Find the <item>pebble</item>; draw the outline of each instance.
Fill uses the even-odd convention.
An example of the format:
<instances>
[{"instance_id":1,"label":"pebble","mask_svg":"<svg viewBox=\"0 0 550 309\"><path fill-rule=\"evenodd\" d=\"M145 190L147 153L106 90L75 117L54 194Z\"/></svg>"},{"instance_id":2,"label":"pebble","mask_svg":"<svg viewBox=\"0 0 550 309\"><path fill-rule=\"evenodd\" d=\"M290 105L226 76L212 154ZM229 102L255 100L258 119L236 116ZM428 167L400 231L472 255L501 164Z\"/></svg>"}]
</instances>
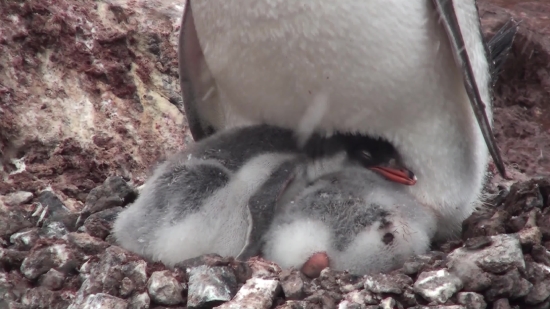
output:
<instances>
[{"instance_id":1,"label":"pebble","mask_svg":"<svg viewBox=\"0 0 550 309\"><path fill-rule=\"evenodd\" d=\"M234 298L234 299L215 308L224 309L243 309L247 308L262 309L267 309L271 308L275 296L280 288L278 280L272 279L265 279L254 277L246 282L237 293Z\"/></svg>"},{"instance_id":2,"label":"pebble","mask_svg":"<svg viewBox=\"0 0 550 309\"><path fill-rule=\"evenodd\" d=\"M124 206L132 202L137 196L136 192L130 187L122 177L118 176L113 176L106 179L103 184L91 190L86 199L85 205L80 220L85 220L89 215L111 208L119 206Z\"/></svg>"},{"instance_id":3,"label":"pebble","mask_svg":"<svg viewBox=\"0 0 550 309\"><path fill-rule=\"evenodd\" d=\"M522 297L527 295L530 291L533 285L528 281L521 277L520 272L516 269L514 269L503 275L492 275L491 279L492 283L488 290L484 292L486 300L493 301L502 297L514 299Z\"/></svg>"},{"instance_id":4,"label":"pebble","mask_svg":"<svg viewBox=\"0 0 550 309\"><path fill-rule=\"evenodd\" d=\"M144 293L136 294L129 299L128 308L129 309L147 309L150 307L150 303L151 301L149 296L147 292L142 292Z\"/></svg>"},{"instance_id":5,"label":"pebble","mask_svg":"<svg viewBox=\"0 0 550 309\"><path fill-rule=\"evenodd\" d=\"M98 293L87 296L80 308L83 309L95 309L99 308L104 309L127 309L128 303L124 300L108 294L102 293ZM71 307L68 308L71 309Z\"/></svg>"},{"instance_id":6,"label":"pebble","mask_svg":"<svg viewBox=\"0 0 550 309\"><path fill-rule=\"evenodd\" d=\"M493 307L491 308L496 309L512 309L509 303L509 300L505 298L501 298L503 299L499 299L495 301L494 300Z\"/></svg>"},{"instance_id":7,"label":"pebble","mask_svg":"<svg viewBox=\"0 0 550 309\"><path fill-rule=\"evenodd\" d=\"M293 300L300 300L304 298L305 294L304 287L306 279L301 271L287 269L282 271L279 277L281 286L286 299Z\"/></svg>"},{"instance_id":8,"label":"pebble","mask_svg":"<svg viewBox=\"0 0 550 309\"><path fill-rule=\"evenodd\" d=\"M15 233L10 236L10 242L15 245L15 248L19 250L29 250L33 247L36 242L40 237L38 228L27 228Z\"/></svg>"},{"instance_id":9,"label":"pebble","mask_svg":"<svg viewBox=\"0 0 550 309\"><path fill-rule=\"evenodd\" d=\"M390 297L389 297L384 299L380 302L379 307L381 309L393 309L397 308L401 309L404 307L402 306L392 298Z\"/></svg>"},{"instance_id":10,"label":"pebble","mask_svg":"<svg viewBox=\"0 0 550 309\"><path fill-rule=\"evenodd\" d=\"M473 292L459 292L457 296L458 303L465 306L466 308L471 309L484 309L488 306L484 299L483 295Z\"/></svg>"},{"instance_id":11,"label":"pebble","mask_svg":"<svg viewBox=\"0 0 550 309\"><path fill-rule=\"evenodd\" d=\"M123 209L122 207L115 207L113 208L107 209L90 215L84 222L84 224L79 230L87 233L90 235L104 240L110 233L112 229L114 221L118 215Z\"/></svg>"},{"instance_id":12,"label":"pebble","mask_svg":"<svg viewBox=\"0 0 550 309\"><path fill-rule=\"evenodd\" d=\"M195 308L207 306L210 304L229 301L235 295L237 287L236 279L230 268L226 266L218 267L211 267L204 265L188 269L189 282L188 297L188 302L187 304L189 308Z\"/></svg>"},{"instance_id":13,"label":"pebble","mask_svg":"<svg viewBox=\"0 0 550 309\"><path fill-rule=\"evenodd\" d=\"M69 270L79 264L72 251L66 244L60 243L54 245L42 248L38 250L31 251L29 255L26 257L21 266L21 273L29 279L33 280L37 278L48 271L52 268L64 269Z\"/></svg>"},{"instance_id":14,"label":"pebble","mask_svg":"<svg viewBox=\"0 0 550 309\"><path fill-rule=\"evenodd\" d=\"M40 286L44 287L50 290L58 290L62 288L64 282L66 277L65 274L61 272L54 269L51 269L48 271L40 277L39 282Z\"/></svg>"},{"instance_id":15,"label":"pebble","mask_svg":"<svg viewBox=\"0 0 550 309\"><path fill-rule=\"evenodd\" d=\"M83 233L71 232L64 238L71 244L78 248L83 252L88 255L94 255L99 254L105 251L105 249L109 247L109 244L98 238L91 236L87 233Z\"/></svg>"},{"instance_id":16,"label":"pebble","mask_svg":"<svg viewBox=\"0 0 550 309\"><path fill-rule=\"evenodd\" d=\"M147 287L150 297L156 302L163 305L175 305L179 304L183 302L182 291L184 290L184 286L168 271L157 271L152 273L151 277L149 279Z\"/></svg>"},{"instance_id":17,"label":"pebble","mask_svg":"<svg viewBox=\"0 0 550 309\"><path fill-rule=\"evenodd\" d=\"M542 234L539 228L535 226L535 227L526 228L517 233L521 245L525 246L529 246L540 245L542 238Z\"/></svg>"},{"instance_id":18,"label":"pebble","mask_svg":"<svg viewBox=\"0 0 550 309\"><path fill-rule=\"evenodd\" d=\"M534 262L526 262L526 269L527 277L533 286L529 294L525 297L525 301L527 304L534 305L541 303L547 299L550 295L550 267Z\"/></svg>"},{"instance_id":19,"label":"pebble","mask_svg":"<svg viewBox=\"0 0 550 309\"><path fill-rule=\"evenodd\" d=\"M544 247L540 245L534 245L531 251L531 255L533 259L537 262L550 267L550 252Z\"/></svg>"},{"instance_id":20,"label":"pebble","mask_svg":"<svg viewBox=\"0 0 550 309\"><path fill-rule=\"evenodd\" d=\"M374 275L367 275L365 278L364 287L365 289L374 293L385 293L402 294L405 287L411 285L413 281L410 277L402 274L376 274Z\"/></svg>"},{"instance_id":21,"label":"pebble","mask_svg":"<svg viewBox=\"0 0 550 309\"><path fill-rule=\"evenodd\" d=\"M414 291L430 302L437 302L441 304L445 303L449 298L462 288L463 284L459 278L443 269L441 270L424 272L419 275L414 285Z\"/></svg>"},{"instance_id":22,"label":"pebble","mask_svg":"<svg viewBox=\"0 0 550 309\"><path fill-rule=\"evenodd\" d=\"M4 203L8 206L17 206L23 204L25 204L31 201L34 195L30 192L24 191L16 191L18 192L11 193L4 197Z\"/></svg>"}]
</instances>

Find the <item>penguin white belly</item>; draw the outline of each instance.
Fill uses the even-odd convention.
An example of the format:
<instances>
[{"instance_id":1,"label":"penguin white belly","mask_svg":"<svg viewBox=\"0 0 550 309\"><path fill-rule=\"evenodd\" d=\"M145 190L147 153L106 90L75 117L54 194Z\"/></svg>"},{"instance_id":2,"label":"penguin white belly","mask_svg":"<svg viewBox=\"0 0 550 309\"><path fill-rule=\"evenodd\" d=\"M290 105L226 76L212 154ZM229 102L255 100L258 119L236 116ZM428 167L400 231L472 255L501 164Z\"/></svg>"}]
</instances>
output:
<instances>
[{"instance_id":1,"label":"penguin white belly","mask_svg":"<svg viewBox=\"0 0 550 309\"><path fill-rule=\"evenodd\" d=\"M322 94L329 99L325 113L315 125L320 130L352 131L381 136L392 142L403 156L404 161L418 177L418 183L409 189L419 201L430 205L441 213L442 218L440 234L455 233L464 218L471 213L481 189L488 157L486 147L466 94L461 73L454 60L447 36L439 23L431 1L374 0L366 1L286 1L228 0L212 5L210 0L193 0L191 4L196 28L207 65L213 76L222 102L225 118L220 126L228 127L244 123L243 116L252 122L260 122L295 129L300 126L309 107L316 103L315 97ZM458 18L473 27L464 36L467 44L479 44L472 50L481 51L481 55L474 55L474 69L483 85L488 83L489 73L477 24L477 13L470 0ZM490 103L488 89L482 89L482 98Z\"/></svg>"}]
</instances>

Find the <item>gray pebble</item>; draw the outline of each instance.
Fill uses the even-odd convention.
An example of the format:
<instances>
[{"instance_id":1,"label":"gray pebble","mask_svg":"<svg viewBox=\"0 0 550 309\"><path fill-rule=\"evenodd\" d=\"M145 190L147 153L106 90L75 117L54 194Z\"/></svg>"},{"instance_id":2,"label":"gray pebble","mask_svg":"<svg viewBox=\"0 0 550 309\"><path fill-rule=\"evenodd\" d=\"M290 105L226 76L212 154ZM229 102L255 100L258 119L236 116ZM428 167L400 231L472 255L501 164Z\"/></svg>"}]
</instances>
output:
<instances>
[{"instance_id":1,"label":"gray pebble","mask_svg":"<svg viewBox=\"0 0 550 309\"><path fill-rule=\"evenodd\" d=\"M183 285L168 271L157 271L153 272L148 282L147 287L150 297L156 302L163 305L175 305L179 304L183 302L182 292L184 289Z\"/></svg>"},{"instance_id":2,"label":"gray pebble","mask_svg":"<svg viewBox=\"0 0 550 309\"><path fill-rule=\"evenodd\" d=\"M61 288L62 287L66 277L67 276L63 273L54 269L50 269L49 271L44 274L40 277L39 282L40 286L44 287L50 290L57 290Z\"/></svg>"},{"instance_id":3,"label":"gray pebble","mask_svg":"<svg viewBox=\"0 0 550 309\"><path fill-rule=\"evenodd\" d=\"M129 299L128 309L148 309L150 305L150 299L149 295L145 292L140 294L136 294Z\"/></svg>"},{"instance_id":4,"label":"gray pebble","mask_svg":"<svg viewBox=\"0 0 550 309\"><path fill-rule=\"evenodd\" d=\"M188 302L188 307L193 308L203 307L210 304L229 301L235 295L237 287L237 282L235 276L229 267L211 267L204 265L192 268L188 270L189 279Z\"/></svg>"},{"instance_id":5,"label":"gray pebble","mask_svg":"<svg viewBox=\"0 0 550 309\"><path fill-rule=\"evenodd\" d=\"M19 206L19 205L27 203L31 201L34 195L30 192L24 191L16 191L18 192L11 193L4 197L4 201L6 205L11 206Z\"/></svg>"},{"instance_id":6,"label":"gray pebble","mask_svg":"<svg viewBox=\"0 0 550 309\"><path fill-rule=\"evenodd\" d=\"M287 270L283 270L279 276L281 285L286 299L291 300L300 300L305 297L304 284L305 279L303 273L297 270L285 269Z\"/></svg>"},{"instance_id":7,"label":"gray pebble","mask_svg":"<svg viewBox=\"0 0 550 309\"><path fill-rule=\"evenodd\" d=\"M424 272L419 275L414 285L414 291L430 302L436 302L441 304L445 303L448 299L463 287L461 280L456 276L450 273L446 269Z\"/></svg>"},{"instance_id":8,"label":"gray pebble","mask_svg":"<svg viewBox=\"0 0 550 309\"><path fill-rule=\"evenodd\" d=\"M10 242L15 245L16 249L21 250L29 250L33 247L36 242L40 237L38 228L27 228L15 233L10 236Z\"/></svg>"},{"instance_id":9,"label":"gray pebble","mask_svg":"<svg viewBox=\"0 0 550 309\"><path fill-rule=\"evenodd\" d=\"M69 269L78 265L76 258L70 248L65 244L59 243L33 251L26 257L22 264L20 269L22 274L29 279L33 280L37 278L48 271L52 268L63 269Z\"/></svg>"},{"instance_id":10,"label":"gray pebble","mask_svg":"<svg viewBox=\"0 0 550 309\"><path fill-rule=\"evenodd\" d=\"M383 274L367 275L365 278L364 286L366 290L368 290L374 293L385 293L402 294L405 287L412 284L412 279L405 275L397 273L398 274Z\"/></svg>"},{"instance_id":11,"label":"gray pebble","mask_svg":"<svg viewBox=\"0 0 550 309\"><path fill-rule=\"evenodd\" d=\"M247 308L262 309L268 309L272 307L273 300L279 289L280 288L278 280L272 279L264 279L255 277L248 280L235 295L234 299L215 308L224 309L243 309Z\"/></svg>"},{"instance_id":12,"label":"gray pebble","mask_svg":"<svg viewBox=\"0 0 550 309\"><path fill-rule=\"evenodd\" d=\"M473 292L460 292L457 296L458 303L465 306L466 308L471 309L484 309L487 307L487 303L485 301L483 297L483 295Z\"/></svg>"},{"instance_id":13,"label":"gray pebble","mask_svg":"<svg viewBox=\"0 0 550 309\"><path fill-rule=\"evenodd\" d=\"M98 294L93 294L86 297L81 307L78 308L85 309L94 309L98 308L105 309L127 309L128 303L124 300L108 294L100 293L96 293Z\"/></svg>"}]
</instances>

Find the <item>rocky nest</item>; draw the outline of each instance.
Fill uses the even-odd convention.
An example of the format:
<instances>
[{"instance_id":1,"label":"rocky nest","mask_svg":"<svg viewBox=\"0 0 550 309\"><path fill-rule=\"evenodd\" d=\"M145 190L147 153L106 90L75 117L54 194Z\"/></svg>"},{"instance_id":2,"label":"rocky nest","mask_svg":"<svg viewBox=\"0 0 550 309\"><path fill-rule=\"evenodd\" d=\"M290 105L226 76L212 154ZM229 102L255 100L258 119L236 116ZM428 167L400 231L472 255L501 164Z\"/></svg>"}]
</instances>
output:
<instances>
[{"instance_id":1,"label":"rocky nest","mask_svg":"<svg viewBox=\"0 0 550 309\"><path fill-rule=\"evenodd\" d=\"M311 280L296 270L281 268L257 257L245 262L213 255L207 255L186 261L173 270L145 260L115 245L110 229L117 214L137 197L136 189L116 175L88 193L83 211L72 213L52 191L46 190L37 195L22 190L3 197L0 221L0 233L2 244L0 251L0 308L259 308L487 308L549 308L550 301L550 178L539 178L513 184L508 190L502 185L484 207L465 220L461 239L434 246L434 250L424 255L413 257L401 268L390 273L361 276L325 269L319 278Z\"/></svg>"}]
</instances>

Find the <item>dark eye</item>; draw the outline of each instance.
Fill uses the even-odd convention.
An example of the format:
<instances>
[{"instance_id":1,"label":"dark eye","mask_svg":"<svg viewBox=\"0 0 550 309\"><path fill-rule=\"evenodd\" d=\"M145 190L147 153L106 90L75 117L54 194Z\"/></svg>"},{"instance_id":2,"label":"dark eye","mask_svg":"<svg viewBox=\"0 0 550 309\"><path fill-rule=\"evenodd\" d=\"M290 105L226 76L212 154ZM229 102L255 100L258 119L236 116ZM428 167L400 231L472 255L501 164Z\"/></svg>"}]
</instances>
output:
<instances>
[{"instance_id":1,"label":"dark eye","mask_svg":"<svg viewBox=\"0 0 550 309\"><path fill-rule=\"evenodd\" d=\"M360 154L363 159L370 160L372 159L372 156L370 152L365 150L361 150L363 151L360 151Z\"/></svg>"}]
</instances>

